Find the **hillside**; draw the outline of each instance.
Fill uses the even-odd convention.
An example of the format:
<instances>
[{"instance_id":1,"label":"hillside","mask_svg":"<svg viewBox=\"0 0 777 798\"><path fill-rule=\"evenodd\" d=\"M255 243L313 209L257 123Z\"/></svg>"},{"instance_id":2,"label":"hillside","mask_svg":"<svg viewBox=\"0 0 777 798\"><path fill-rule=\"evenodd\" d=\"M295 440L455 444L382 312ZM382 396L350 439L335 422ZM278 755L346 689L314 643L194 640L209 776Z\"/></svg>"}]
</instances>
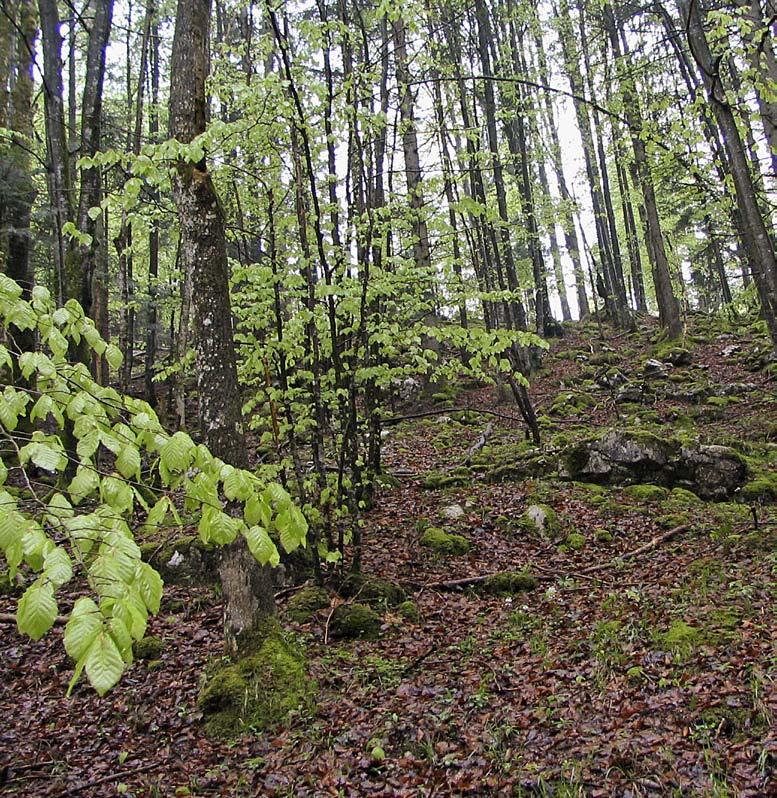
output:
<instances>
[{"instance_id":1,"label":"hillside","mask_svg":"<svg viewBox=\"0 0 777 798\"><path fill-rule=\"evenodd\" d=\"M194 583L171 585L147 634L157 637L124 677L121 690L100 699L83 683L65 700L71 670L57 631L36 644L17 635L3 616L1 672L0 795L27 796L270 796L764 796L777 794L776 590L777 586L777 372L759 325L730 325L692 316L682 347L656 344L657 328L645 320L634 335L577 323L553 344L531 386L544 437L541 450L528 441L513 405L500 401L495 387L447 385L433 400L400 406L384 440L385 481L364 521L363 578L342 584L332 572L323 595L308 579L278 593L284 626L303 651L317 688L283 728L222 743L205 734L197 698L202 671L221 651L221 607L214 589ZM14 596L0 596L0 611L12 612Z\"/></svg>"}]
</instances>

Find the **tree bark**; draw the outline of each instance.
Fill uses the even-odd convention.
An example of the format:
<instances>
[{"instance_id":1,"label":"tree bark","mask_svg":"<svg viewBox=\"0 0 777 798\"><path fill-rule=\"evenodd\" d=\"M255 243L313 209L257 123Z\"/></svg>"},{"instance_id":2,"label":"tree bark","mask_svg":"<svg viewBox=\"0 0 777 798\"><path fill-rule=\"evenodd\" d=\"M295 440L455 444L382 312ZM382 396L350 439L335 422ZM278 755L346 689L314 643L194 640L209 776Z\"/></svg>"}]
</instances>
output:
<instances>
[{"instance_id":1,"label":"tree bark","mask_svg":"<svg viewBox=\"0 0 777 798\"><path fill-rule=\"evenodd\" d=\"M191 273L198 392L200 404L200 423L204 440L213 454L238 467L248 466L248 456L242 424L241 407L232 324L224 215L204 158L196 164L182 159L177 165L173 182L173 193L179 216L182 265ZM210 0L179 0L176 19L171 68L170 107L170 134L183 143L189 143L207 128L207 104L205 85L209 67L208 44ZM269 567L260 567L248 550L244 538L240 537L226 548L219 569L225 598L224 625L226 649L232 654L242 653L255 642L264 622L275 610Z\"/></svg>"}]
</instances>

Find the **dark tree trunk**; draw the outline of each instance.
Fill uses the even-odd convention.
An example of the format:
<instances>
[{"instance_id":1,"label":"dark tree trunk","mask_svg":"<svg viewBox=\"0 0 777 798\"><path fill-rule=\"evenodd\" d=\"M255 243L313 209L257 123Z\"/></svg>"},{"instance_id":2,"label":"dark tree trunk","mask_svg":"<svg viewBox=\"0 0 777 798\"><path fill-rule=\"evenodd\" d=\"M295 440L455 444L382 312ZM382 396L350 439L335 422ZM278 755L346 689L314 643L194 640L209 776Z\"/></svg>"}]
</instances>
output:
<instances>
[{"instance_id":1,"label":"dark tree trunk","mask_svg":"<svg viewBox=\"0 0 777 798\"><path fill-rule=\"evenodd\" d=\"M198 392L200 404L200 423L204 439L213 454L238 467L248 466L248 455L242 426L241 407L232 324L224 217L205 159L197 163L179 161L174 180L174 196L179 216L182 266L191 273ZM170 106L170 135L187 144L206 129L207 111L205 84L208 72L208 40L210 0L179 0L176 19L171 70ZM226 649L235 655L253 642L265 619L275 611L269 567L258 566L241 536L225 550L220 567L220 572L225 599L224 624Z\"/></svg>"}]
</instances>

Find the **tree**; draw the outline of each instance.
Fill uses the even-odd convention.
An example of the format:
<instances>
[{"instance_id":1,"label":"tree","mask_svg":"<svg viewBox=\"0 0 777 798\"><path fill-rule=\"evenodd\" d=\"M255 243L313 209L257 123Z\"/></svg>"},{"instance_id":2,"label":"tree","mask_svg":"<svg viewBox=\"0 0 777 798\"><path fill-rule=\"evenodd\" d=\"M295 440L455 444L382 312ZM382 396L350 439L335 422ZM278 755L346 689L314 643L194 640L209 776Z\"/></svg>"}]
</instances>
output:
<instances>
[{"instance_id":1,"label":"tree","mask_svg":"<svg viewBox=\"0 0 777 798\"><path fill-rule=\"evenodd\" d=\"M229 289L229 275L223 212L203 152L197 148L195 139L206 130L208 111L205 85L208 73L208 39L211 0L179 0L176 18L170 92L170 134L182 144L195 146L182 148L175 172L173 191L179 217L182 268L191 275L198 393L202 436L211 451L227 463L242 468L248 466L248 452L243 431L240 389L238 382ZM270 570L256 563L244 538L240 537L226 550L220 568L225 600L225 637L227 650L236 653L256 644L255 636L264 626L265 619L275 612Z\"/></svg>"}]
</instances>

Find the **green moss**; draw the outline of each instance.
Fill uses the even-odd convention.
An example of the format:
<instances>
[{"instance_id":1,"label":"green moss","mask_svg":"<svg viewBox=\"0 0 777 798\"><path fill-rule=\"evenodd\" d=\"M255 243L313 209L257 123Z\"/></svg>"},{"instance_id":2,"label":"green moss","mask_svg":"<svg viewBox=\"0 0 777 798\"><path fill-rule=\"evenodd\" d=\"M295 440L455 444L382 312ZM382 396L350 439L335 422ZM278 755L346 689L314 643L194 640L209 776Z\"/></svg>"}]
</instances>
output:
<instances>
[{"instance_id":1,"label":"green moss","mask_svg":"<svg viewBox=\"0 0 777 798\"><path fill-rule=\"evenodd\" d=\"M661 501L666 498L669 492L666 488L650 484L631 485L623 489L624 494L639 501L654 502Z\"/></svg>"},{"instance_id":2,"label":"green moss","mask_svg":"<svg viewBox=\"0 0 777 798\"><path fill-rule=\"evenodd\" d=\"M305 661L300 653L282 634L276 621L265 627L263 641L254 653L234 663L220 662L209 668L206 682L198 697L198 706L202 710L208 734L223 738L233 738L253 729L267 729L283 722L291 712L310 705L316 687L307 676Z\"/></svg>"},{"instance_id":3,"label":"green moss","mask_svg":"<svg viewBox=\"0 0 777 798\"><path fill-rule=\"evenodd\" d=\"M603 543L607 543L613 541L613 536L611 532L603 528L598 528L595 533L595 538L597 542Z\"/></svg>"},{"instance_id":4,"label":"green moss","mask_svg":"<svg viewBox=\"0 0 777 798\"><path fill-rule=\"evenodd\" d=\"M452 471L444 472L430 472L424 479L422 483L423 488L429 490L437 490L452 487L464 486L471 483L473 476L472 472L466 468L461 467Z\"/></svg>"},{"instance_id":5,"label":"green moss","mask_svg":"<svg viewBox=\"0 0 777 798\"><path fill-rule=\"evenodd\" d=\"M490 576L483 581L479 586L480 590L484 593L491 595L512 595L523 592L528 592L536 589L538 585L538 581L535 576L527 572L502 572Z\"/></svg>"},{"instance_id":6,"label":"green moss","mask_svg":"<svg viewBox=\"0 0 777 798\"><path fill-rule=\"evenodd\" d=\"M594 483L572 482L573 486L579 489L587 491L587 492L600 495L606 493L606 488L600 485Z\"/></svg>"},{"instance_id":7,"label":"green moss","mask_svg":"<svg viewBox=\"0 0 777 798\"><path fill-rule=\"evenodd\" d=\"M664 529L673 529L682 526L688 525L690 521L689 517L685 514L681 513L675 513L658 516L655 520L660 527Z\"/></svg>"},{"instance_id":8,"label":"green moss","mask_svg":"<svg viewBox=\"0 0 777 798\"><path fill-rule=\"evenodd\" d=\"M313 585L305 587L290 598L287 604L286 612L290 619L297 623L308 623L319 609L327 608L330 604L330 598L328 592L322 587Z\"/></svg>"},{"instance_id":9,"label":"green moss","mask_svg":"<svg viewBox=\"0 0 777 798\"><path fill-rule=\"evenodd\" d=\"M697 505L703 502L696 494L689 490L682 488L673 488L670 493L669 497L672 503L683 505Z\"/></svg>"},{"instance_id":10,"label":"green moss","mask_svg":"<svg viewBox=\"0 0 777 798\"><path fill-rule=\"evenodd\" d=\"M554 509L546 504L532 504L520 517L517 524L522 528L533 533L539 533L546 536L553 536L559 531L560 527L559 519Z\"/></svg>"},{"instance_id":11,"label":"green moss","mask_svg":"<svg viewBox=\"0 0 777 798\"><path fill-rule=\"evenodd\" d=\"M596 400L589 394L581 392L563 392L555 399L548 412L552 416L558 416L562 417L577 414L596 405Z\"/></svg>"},{"instance_id":12,"label":"green moss","mask_svg":"<svg viewBox=\"0 0 777 798\"><path fill-rule=\"evenodd\" d=\"M467 553L471 548L471 544L469 540L461 535L448 533L437 527L429 527L423 534L419 541L420 545L431 549L439 553L451 555L462 555Z\"/></svg>"},{"instance_id":13,"label":"green moss","mask_svg":"<svg viewBox=\"0 0 777 798\"><path fill-rule=\"evenodd\" d=\"M396 608L397 613L406 620L410 622L415 623L419 621L420 615L416 603L410 600L407 600L400 603Z\"/></svg>"},{"instance_id":14,"label":"green moss","mask_svg":"<svg viewBox=\"0 0 777 798\"><path fill-rule=\"evenodd\" d=\"M133 655L135 659L144 660L158 660L164 648L164 643L159 637L153 636L147 636L133 643Z\"/></svg>"},{"instance_id":15,"label":"green moss","mask_svg":"<svg viewBox=\"0 0 777 798\"><path fill-rule=\"evenodd\" d=\"M709 396L706 400L706 404L713 407L722 408L727 407L731 401L731 397L715 396Z\"/></svg>"},{"instance_id":16,"label":"green moss","mask_svg":"<svg viewBox=\"0 0 777 798\"><path fill-rule=\"evenodd\" d=\"M668 650L677 651L685 653L691 648L699 643L702 635L699 628L692 626L681 620L676 620L671 625L669 629L657 636L658 641Z\"/></svg>"},{"instance_id":17,"label":"green moss","mask_svg":"<svg viewBox=\"0 0 777 798\"><path fill-rule=\"evenodd\" d=\"M690 364L692 357L689 350L672 342L665 342L654 348L654 355L656 359L670 363L675 366L682 366Z\"/></svg>"},{"instance_id":18,"label":"green moss","mask_svg":"<svg viewBox=\"0 0 777 798\"><path fill-rule=\"evenodd\" d=\"M589 504L594 507L598 507L604 505L608 503L608 498L604 495L593 495L588 501Z\"/></svg>"},{"instance_id":19,"label":"green moss","mask_svg":"<svg viewBox=\"0 0 777 798\"><path fill-rule=\"evenodd\" d=\"M612 365L618 362L618 358L615 352L599 352L592 355L589 359L589 363L594 366Z\"/></svg>"},{"instance_id":20,"label":"green moss","mask_svg":"<svg viewBox=\"0 0 777 798\"><path fill-rule=\"evenodd\" d=\"M355 639L359 638L371 640L376 638L380 635L381 627L381 618L372 608L365 604L344 604L337 607L332 614L329 624L329 630L334 639Z\"/></svg>"},{"instance_id":21,"label":"green moss","mask_svg":"<svg viewBox=\"0 0 777 798\"><path fill-rule=\"evenodd\" d=\"M766 472L743 486L741 490L741 495L743 499L750 502L755 501L772 502L777 501L777 473L771 472Z\"/></svg>"},{"instance_id":22,"label":"green moss","mask_svg":"<svg viewBox=\"0 0 777 798\"><path fill-rule=\"evenodd\" d=\"M578 551L584 548L586 544L586 539L584 535L578 532L572 532L567 537L564 544L568 550Z\"/></svg>"},{"instance_id":23,"label":"green moss","mask_svg":"<svg viewBox=\"0 0 777 798\"><path fill-rule=\"evenodd\" d=\"M405 590L399 585L389 580L358 574L349 574L340 586L339 593L346 598L357 598L361 601L370 605L376 605L383 607L395 606L406 600Z\"/></svg>"}]
</instances>

